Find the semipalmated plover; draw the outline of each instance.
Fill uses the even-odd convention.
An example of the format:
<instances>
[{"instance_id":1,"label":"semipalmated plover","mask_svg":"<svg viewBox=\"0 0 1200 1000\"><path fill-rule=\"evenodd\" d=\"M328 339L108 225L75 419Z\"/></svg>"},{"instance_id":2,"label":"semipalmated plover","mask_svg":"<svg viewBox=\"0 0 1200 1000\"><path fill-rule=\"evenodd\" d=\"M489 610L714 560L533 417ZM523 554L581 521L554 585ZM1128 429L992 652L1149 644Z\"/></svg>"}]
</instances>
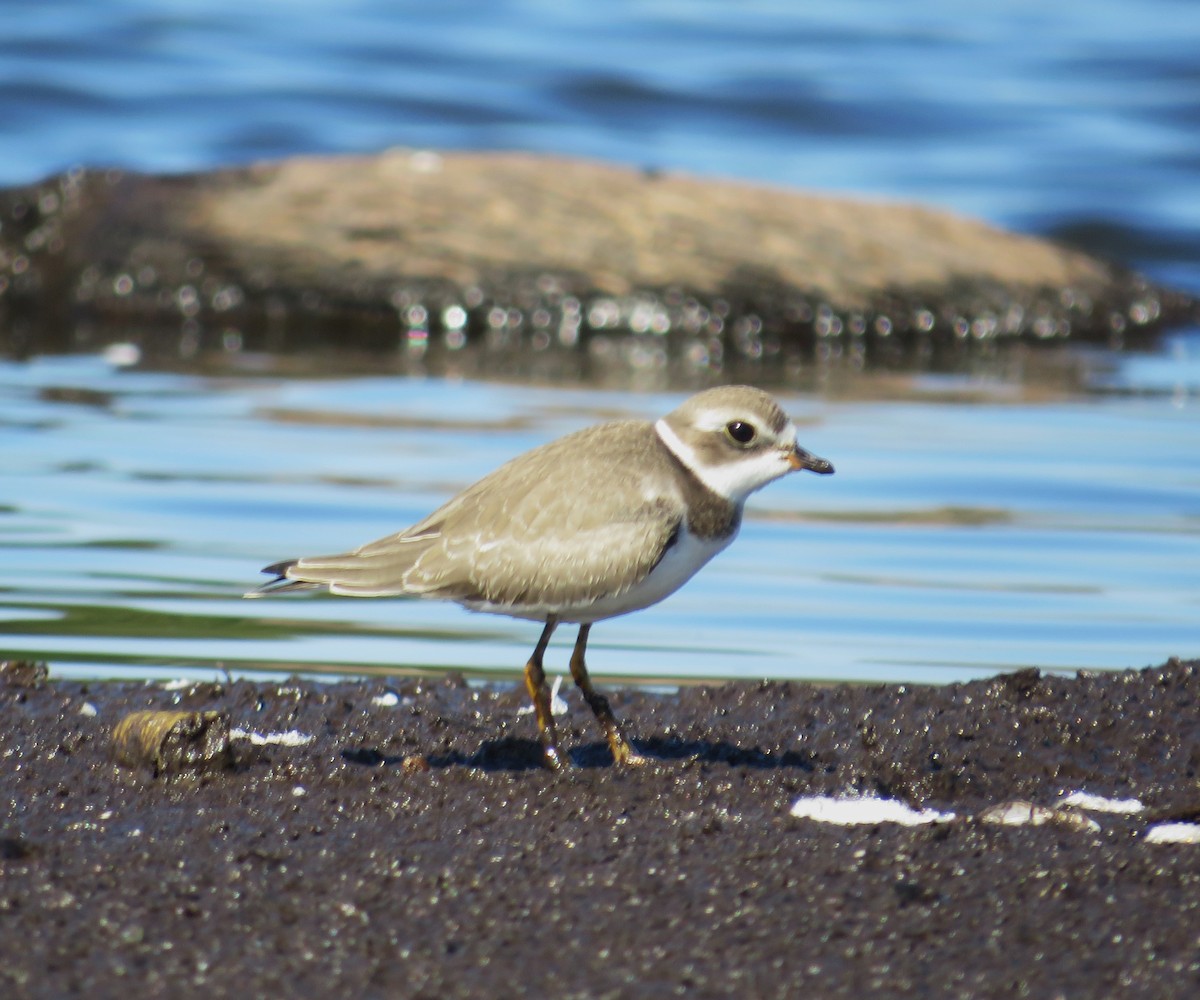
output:
<instances>
[{"instance_id":1,"label":"semipalmated plover","mask_svg":"<svg viewBox=\"0 0 1200 1000\"><path fill-rule=\"evenodd\" d=\"M542 659L556 626L565 622L580 625L570 662L572 676L602 727L617 763L634 763L642 760L623 737L606 699L593 688L585 663L586 644L592 623L647 607L672 594L736 536L747 496L793 470L833 473L832 464L797 447L795 426L771 396L750 386L726 386L698 393L657 422L630 420L611 422L580 430L518 456L469 487L416 525L343 554L285 560L263 569L277 578L247 596L323 587L335 594L368 597L408 595L453 600L469 609L541 621L545 626L525 669L525 683L532 699L548 767L562 766Z\"/></svg>"}]
</instances>

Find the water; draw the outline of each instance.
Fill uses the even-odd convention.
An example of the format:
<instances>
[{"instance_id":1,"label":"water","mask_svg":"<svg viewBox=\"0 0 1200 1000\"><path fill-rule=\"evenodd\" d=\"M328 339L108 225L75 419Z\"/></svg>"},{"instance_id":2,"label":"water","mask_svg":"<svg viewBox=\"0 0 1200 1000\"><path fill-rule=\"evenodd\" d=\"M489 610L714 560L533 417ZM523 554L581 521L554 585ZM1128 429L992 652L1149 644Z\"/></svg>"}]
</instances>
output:
<instances>
[{"instance_id":1,"label":"water","mask_svg":"<svg viewBox=\"0 0 1200 1000\"><path fill-rule=\"evenodd\" d=\"M405 526L506 458L612 411L652 417L671 408L679 396L386 377L318 380L201 377L114 369L100 358L79 356L0 365L0 422L6 442L0 492L10 504L0 517L0 626L4 653L50 659L60 671L172 674L281 668L515 670L529 653L537 627L433 602L320 598L240 599L262 565L294 555L343 550ZM1013 403L978 386L975 403L788 401L806 445L836 461L835 477L791 476L755 496L740 540L679 593L655 609L601 624L594 633L592 661L596 674L675 679L741 676L947 680L1032 665L1050 668L1123 667L1196 652L1200 551L1200 426L1194 396L1200 389L1200 341L1190 341L1188 404L1167 393L1104 395L1037 405ZM68 401L71 388L87 388L87 402Z\"/></svg>"},{"instance_id":2,"label":"water","mask_svg":"<svg viewBox=\"0 0 1200 1000\"><path fill-rule=\"evenodd\" d=\"M6 4L0 61L0 184L24 183L77 163L178 171L301 153L375 151L392 145L535 150L945 206L1026 231L1057 234L1196 293L1200 290L1200 159L1196 155L1200 7L1188 0L1014 2L967 10L943 0L725 4L704 2L266 3L44 0ZM659 607L596 627L594 673L672 679L735 676L948 680L1022 666L1119 668L1200 651L1200 336L1186 330L1144 354L1089 356L1082 388L1047 394L1024 381L921 377L898 393L866 381L852 393L789 398L808 446L837 463L836 477L793 476L756 496L741 539L685 589ZM404 526L510 455L611 412L657 415L679 394L579 387L538 388L401 377L287 378L269 373L220 378L125 368L91 355L0 363L0 654L47 657L58 672L156 676L283 668L508 670L520 667L537 628L434 603L324 599L242 601L260 566L286 556L346 548Z\"/></svg>"},{"instance_id":3,"label":"water","mask_svg":"<svg viewBox=\"0 0 1200 1000\"><path fill-rule=\"evenodd\" d=\"M836 4L679 2L412 2L380 0L245 3L185 0L50 0L10 3L0 50L0 183L23 182L79 162L181 171L298 153L365 151L401 145L478 149L519 148L938 204L1032 231L1074 226L1080 237L1144 262L1177 252L1182 241L1195 264L1200 205L1195 141L1200 8L1190 0L1020 0L965 8L948 0L849 0Z\"/></svg>"}]
</instances>

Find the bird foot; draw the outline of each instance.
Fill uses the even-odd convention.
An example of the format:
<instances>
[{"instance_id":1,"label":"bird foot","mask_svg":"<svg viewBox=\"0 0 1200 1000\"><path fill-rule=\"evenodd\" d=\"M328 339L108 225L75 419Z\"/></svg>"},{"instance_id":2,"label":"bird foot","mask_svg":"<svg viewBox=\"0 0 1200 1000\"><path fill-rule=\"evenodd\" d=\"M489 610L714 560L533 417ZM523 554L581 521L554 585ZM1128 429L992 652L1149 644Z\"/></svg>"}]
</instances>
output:
<instances>
[{"instance_id":1,"label":"bird foot","mask_svg":"<svg viewBox=\"0 0 1200 1000\"><path fill-rule=\"evenodd\" d=\"M614 741L611 748L615 764L630 767L641 767L651 763L652 758L639 753L628 743L622 739L618 742Z\"/></svg>"},{"instance_id":2,"label":"bird foot","mask_svg":"<svg viewBox=\"0 0 1200 1000\"><path fill-rule=\"evenodd\" d=\"M556 745L546 744L543 749L543 763L546 769L555 772L560 772L566 769L569 765L568 759L561 753Z\"/></svg>"}]
</instances>

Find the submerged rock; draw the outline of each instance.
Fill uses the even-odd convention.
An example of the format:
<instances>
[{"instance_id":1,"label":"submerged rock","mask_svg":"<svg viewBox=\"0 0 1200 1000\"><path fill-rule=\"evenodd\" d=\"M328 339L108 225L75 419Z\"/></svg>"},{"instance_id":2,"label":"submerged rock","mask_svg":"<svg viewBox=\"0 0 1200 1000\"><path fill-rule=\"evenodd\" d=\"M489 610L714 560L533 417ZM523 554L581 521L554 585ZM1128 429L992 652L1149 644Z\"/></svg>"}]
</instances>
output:
<instances>
[{"instance_id":1,"label":"submerged rock","mask_svg":"<svg viewBox=\"0 0 1200 1000\"><path fill-rule=\"evenodd\" d=\"M372 156L294 159L247 168L174 176L79 170L0 193L0 317L9 354L99 346L106 323L135 331L150 357L188 359L208 351L290 351L322 347L396 353L410 359L444 361L471 347L497 358L527 358L554 353L638 369L726 370L731 364L760 366L766 371L844 356L852 363L897 363L924 367L978 345L1003 340L1120 342L1131 333L1154 332L1196 314L1192 299L1080 252L931 208L863 201L528 154L427 152L399 149Z\"/></svg>"}]
</instances>

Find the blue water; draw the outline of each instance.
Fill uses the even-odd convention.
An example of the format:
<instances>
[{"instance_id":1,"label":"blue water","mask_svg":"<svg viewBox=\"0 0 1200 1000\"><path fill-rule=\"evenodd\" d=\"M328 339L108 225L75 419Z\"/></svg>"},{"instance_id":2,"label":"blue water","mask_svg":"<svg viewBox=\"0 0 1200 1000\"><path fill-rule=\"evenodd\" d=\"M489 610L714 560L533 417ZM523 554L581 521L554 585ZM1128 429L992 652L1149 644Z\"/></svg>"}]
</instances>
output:
<instances>
[{"instance_id":1,"label":"blue water","mask_svg":"<svg viewBox=\"0 0 1200 1000\"><path fill-rule=\"evenodd\" d=\"M938 0L851 0L839 4L667 2L290 2L41 0L0 5L0 184L20 184L77 164L185 171L297 154L376 151L391 146L532 150L944 206L1026 231L1063 235L1164 281L1200 293L1200 6L1190 0L1073 0L965 6ZM1097 355L1081 389L1030 393L1018 374L999 382L918 378L902 392L790 398L808 446L836 461L834 478L792 477L757 495L741 539L682 592L658 608L597 627L593 671L635 677L751 676L947 680L1021 666L1117 668L1200 654L1200 336L1192 329L1137 355ZM348 547L402 527L508 456L611 411L658 415L679 396L617 389L535 388L401 378L208 378L122 368L94 355L0 363L0 653L45 656L59 672L161 675L291 667L516 669L526 658L536 628L432 603L330 600L241 601L261 565L291 555ZM103 393L90 405L56 399L51 386ZM355 425L352 414L396 417L395 426Z\"/></svg>"},{"instance_id":2,"label":"blue water","mask_svg":"<svg viewBox=\"0 0 1200 1000\"><path fill-rule=\"evenodd\" d=\"M113 369L99 356L0 364L0 423L6 444L0 491L10 506L0 514L0 652L49 658L58 671L171 674L279 668L515 670L525 661L537 627L433 602L299 597L244 602L261 566L289 556L344 550L411 524L455 491L523 449L594 420L598 411L654 416L676 404L678 395L496 385L412 378L222 379ZM1031 665L1055 669L1135 667L1200 648L1200 423L1194 398L1200 387L1200 344L1190 343L1188 403L1148 389L1145 397L1101 394L1040 404L1017 404L981 389L975 402L858 402L789 398L804 444L836 461L834 477L791 476L755 496L739 541L679 593L655 609L597 625L591 662L596 673L671 679L740 676L949 680ZM80 385L110 394L103 407L55 401L45 389ZM460 421L443 427L422 423L431 414Z\"/></svg>"},{"instance_id":3,"label":"blue water","mask_svg":"<svg viewBox=\"0 0 1200 1000\"><path fill-rule=\"evenodd\" d=\"M1080 238L1193 287L1200 240L1200 164L1195 137L1200 120L1200 6L1190 0L1023 0L968 6L943 0L848 0L834 4L645 0L618 2L410 2L383 0L235 3L228 0L40 0L4 4L0 59L0 183L18 183L76 164L115 164L147 170L187 170L300 153L362 152L400 145L481 149L520 148L942 205L1026 230L1089 226Z\"/></svg>"}]
</instances>

